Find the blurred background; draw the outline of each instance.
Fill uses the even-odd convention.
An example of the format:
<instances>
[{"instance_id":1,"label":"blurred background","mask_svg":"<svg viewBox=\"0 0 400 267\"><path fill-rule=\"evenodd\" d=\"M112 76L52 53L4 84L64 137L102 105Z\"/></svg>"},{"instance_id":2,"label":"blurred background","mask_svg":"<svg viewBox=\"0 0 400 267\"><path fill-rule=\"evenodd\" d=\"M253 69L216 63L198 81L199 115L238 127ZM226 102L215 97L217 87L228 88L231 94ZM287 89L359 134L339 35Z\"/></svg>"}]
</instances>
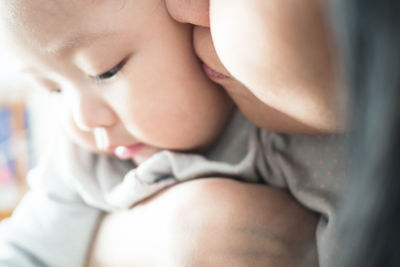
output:
<instances>
[{"instance_id":1,"label":"blurred background","mask_svg":"<svg viewBox=\"0 0 400 267\"><path fill-rule=\"evenodd\" d=\"M26 182L26 174L37 162L42 154L45 153L48 139L51 132L52 125L50 116L51 112L46 111L46 102L49 101L49 95L34 88L30 84L29 80L20 73L18 62L9 55L9 53L0 47L0 220L10 215L18 202L26 191L27 187Z\"/></svg>"}]
</instances>

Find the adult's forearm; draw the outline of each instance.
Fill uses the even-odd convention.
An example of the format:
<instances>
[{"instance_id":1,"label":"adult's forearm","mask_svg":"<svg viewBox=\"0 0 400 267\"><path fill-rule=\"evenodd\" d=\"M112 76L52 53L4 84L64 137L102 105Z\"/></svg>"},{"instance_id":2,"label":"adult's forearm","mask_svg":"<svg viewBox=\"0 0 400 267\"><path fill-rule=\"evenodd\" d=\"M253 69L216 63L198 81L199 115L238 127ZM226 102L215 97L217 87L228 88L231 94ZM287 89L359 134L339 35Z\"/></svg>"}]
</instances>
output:
<instances>
[{"instance_id":1,"label":"adult's forearm","mask_svg":"<svg viewBox=\"0 0 400 267\"><path fill-rule=\"evenodd\" d=\"M89 261L89 266L169 266L178 267L199 266L203 267L220 266L243 266L306 267L318 266L316 253L315 240L316 215L303 208L286 192L266 186L246 184L226 179L202 179L183 183L168 189L129 210L111 214L105 217L99 229Z\"/></svg>"}]
</instances>

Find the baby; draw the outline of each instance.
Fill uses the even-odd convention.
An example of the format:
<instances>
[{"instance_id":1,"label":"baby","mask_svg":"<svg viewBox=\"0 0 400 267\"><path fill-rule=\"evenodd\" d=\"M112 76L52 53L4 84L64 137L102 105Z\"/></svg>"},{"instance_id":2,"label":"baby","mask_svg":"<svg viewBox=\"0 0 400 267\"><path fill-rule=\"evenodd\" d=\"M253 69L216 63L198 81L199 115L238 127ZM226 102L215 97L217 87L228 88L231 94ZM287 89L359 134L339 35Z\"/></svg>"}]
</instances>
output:
<instances>
[{"instance_id":1,"label":"baby","mask_svg":"<svg viewBox=\"0 0 400 267\"><path fill-rule=\"evenodd\" d=\"M334 178L327 183L316 180L320 176L339 173L341 166L340 152L336 151L338 138L279 135L259 129L234 110L233 105L223 90L208 80L201 69L201 65L191 49L191 26L176 23L170 17L162 0L118 1L58 1L48 0L32 1L14 0L1 3L2 41L8 43L9 48L25 62L25 70L42 86L54 94L66 130L52 152L30 175L31 189L10 220L0 226L0 265L31 266L82 266L85 262L90 242L102 213L129 207L165 187L182 180L214 176L240 179L251 182L267 182L275 186L288 188L302 204L325 215L319 226L320 233L328 227L326 217L330 216L329 196L324 198L325 193L312 194L316 189L328 192L338 183Z\"/></svg>"},{"instance_id":2,"label":"baby","mask_svg":"<svg viewBox=\"0 0 400 267\"><path fill-rule=\"evenodd\" d=\"M125 1L53 1L9 1L2 3L2 39L9 42L9 49L19 56L25 64L25 69L41 86L53 94L67 135L76 144L96 154L103 154L98 158L72 145L61 140L51 157L51 163L43 164L31 174L32 183L44 182L41 188L56 188L65 198L66 186L59 185L64 176L67 184L77 183L73 179L80 180L76 188L83 198L96 207L111 209L108 201L98 201L103 192L95 190L108 190L115 187L118 179L122 180L121 174L139 165L154 154L163 149L170 149L178 151L205 151L220 133L232 113L233 105L222 89L211 82L203 73L197 58L192 51L190 26L177 23L170 18L162 1L155 0ZM28 210L36 218L45 221L49 218L51 210L62 203L53 204L54 199L49 200L48 205L37 202L47 193L49 198L61 199L60 195L50 190L37 197L34 189L22 203L13 220L18 222L18 215L28 219ZM51 216L61 221L69 217L72 224L78 225L77 220L71 221L71 213L61 209ZM121 207L120 193L122 189L117 187L118 192L109 196L112 202ZM42 263L53 265L52 261L40 257L37 246L30 254L35 255ZM59 266L80 266L65 255L69 262L65 265L58 261ZM53 235L51 221L46 226ZM24 239L29 239L31 235L20 233ZM156 193L163 185L150 189ZM129 159L133 162L121 162L115 158L125 160ZM56 217L61 211L65 214L62 218ZM40 240L47 239L40 233ZM19 223L12 222L11 228ZM138 201L142 196L134 196ZM36 223L30 219L30 224ZM17 265L28 266L22 263Z\"/></svg>"}]
</instances>

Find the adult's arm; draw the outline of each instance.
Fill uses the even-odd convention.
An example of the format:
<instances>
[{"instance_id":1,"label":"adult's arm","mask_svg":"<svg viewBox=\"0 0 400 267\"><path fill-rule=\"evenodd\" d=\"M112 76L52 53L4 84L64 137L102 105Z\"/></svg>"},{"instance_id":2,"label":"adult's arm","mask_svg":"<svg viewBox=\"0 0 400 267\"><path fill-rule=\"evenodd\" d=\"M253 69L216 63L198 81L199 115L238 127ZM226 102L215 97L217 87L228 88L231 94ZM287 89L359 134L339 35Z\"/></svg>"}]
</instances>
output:
<instances>
[{"instance_id":1,"label":"adult's arm","mask_svg":"<svg viewBox=\"0 0 400 267\"><path fill-rule=\"evenodd\" d=\"M162 267L167 266L182 267L197 266L201 267L222 266L245 267L250 266L297 267L308 266L306 267L318 266L315 243L315 232L317 216L300 205L285 191L262 185L247 184L227 179L201 179L187 182L171 187L129 210L111 214L105 217L98 231L91 254L89 266L147 266Z\"/></svg>"}]
</instances>

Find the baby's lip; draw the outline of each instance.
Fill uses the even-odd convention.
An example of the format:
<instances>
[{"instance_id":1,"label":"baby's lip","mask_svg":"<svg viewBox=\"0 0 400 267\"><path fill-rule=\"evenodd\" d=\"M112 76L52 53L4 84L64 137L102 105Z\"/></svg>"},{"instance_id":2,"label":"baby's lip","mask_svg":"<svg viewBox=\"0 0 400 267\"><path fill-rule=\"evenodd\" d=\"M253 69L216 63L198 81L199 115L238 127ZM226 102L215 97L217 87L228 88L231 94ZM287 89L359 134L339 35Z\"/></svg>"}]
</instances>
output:
<instances>
[{"instance_id":1,"label":"baby's lip","mask_svg":"<svg viewBox=\"0 0 400 267\"><path fill-rule=\"evenodd\" d=\"M120 159L125 160L133 158L133 157L145 148L148 146L143 143L135 143L137 144L127 145L121 145L114 147L113 151L116 156Z\"/></svg>"}]
</instances>

